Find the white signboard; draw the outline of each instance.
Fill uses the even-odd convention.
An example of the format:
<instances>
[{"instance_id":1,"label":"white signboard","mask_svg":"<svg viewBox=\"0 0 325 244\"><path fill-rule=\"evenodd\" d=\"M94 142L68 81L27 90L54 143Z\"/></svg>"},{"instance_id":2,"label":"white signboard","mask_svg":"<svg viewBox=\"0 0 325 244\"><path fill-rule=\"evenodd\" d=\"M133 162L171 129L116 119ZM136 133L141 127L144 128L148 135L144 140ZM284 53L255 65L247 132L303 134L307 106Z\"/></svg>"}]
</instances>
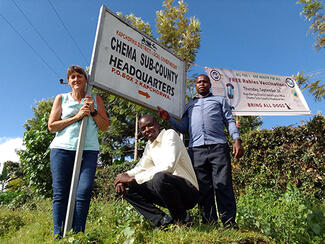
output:
<instances>
[{"instance_id":1,"label":"white signboard","mask_svg":"<svg viewBox=\"0 0 325 244\"><path fill-rule=\"evenodd\" d=\"M102 5L101 8L93 54L90 70L90 84L96 86L141 105L154 109L159 105L168 111L175 117L179 118L183 115L185 100L185 62L142 32L132 27Z\"/></svg>"},{"instance_id":2,"label":"white signboard","mask_svg":"<svg viewBox=\"0 0 325 244\"><path fill-rule=\"evenodd\" d=\"M310 110L300 90L295 81L292 77L274 75L241 71L216 68L205 68L210 78L212 86L211 86L213 94L226 97L233 110L233 115L307 115L311 114Z\"/></svg>"}]
</instances>

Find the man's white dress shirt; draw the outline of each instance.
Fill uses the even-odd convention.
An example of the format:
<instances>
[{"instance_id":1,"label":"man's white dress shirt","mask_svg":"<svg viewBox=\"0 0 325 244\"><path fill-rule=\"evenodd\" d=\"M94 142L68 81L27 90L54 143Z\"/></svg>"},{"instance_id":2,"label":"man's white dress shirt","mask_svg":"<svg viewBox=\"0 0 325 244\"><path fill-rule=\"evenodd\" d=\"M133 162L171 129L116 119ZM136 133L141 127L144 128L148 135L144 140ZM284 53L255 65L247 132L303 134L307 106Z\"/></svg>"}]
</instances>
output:
<instances>
[{"instance_id":1,"label":"man's white dress shirt","mask_svg":"<svg viewBox=\"0 0 325 244\"><path fill-rule=\"evenodd\" d=\"M152 179L155 174L159 172L168 172L173 175L181 177L189 181L192 185L198 189L198 185L195 173L192 165L191 160L183 143L178 134L172 129L167 130L163 129L159 134L156 139L152 142L148 141L147 143L142 157L136 166L132 169L126 172L130 176L135 176L135 179L138 184L141 184L148 181Z\"/></svg>"}]
</instances>

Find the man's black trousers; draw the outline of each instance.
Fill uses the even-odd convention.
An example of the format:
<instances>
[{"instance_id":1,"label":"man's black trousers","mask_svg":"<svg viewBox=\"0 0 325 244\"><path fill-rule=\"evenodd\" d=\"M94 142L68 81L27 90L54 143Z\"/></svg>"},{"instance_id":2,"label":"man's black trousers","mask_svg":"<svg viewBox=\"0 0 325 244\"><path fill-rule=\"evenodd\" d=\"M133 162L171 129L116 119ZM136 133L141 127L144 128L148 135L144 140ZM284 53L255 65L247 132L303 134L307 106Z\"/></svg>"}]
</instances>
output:
<instances>
[{"instance_id":1,"label":"man's black trousers","mask_svg":"<svg viewBox=\"0 0 325 244\"><path fill-rule=\"evenodd\" d=\"M160 172L154 175L153 179L140 185L134 181L128 185L129 189L127 194L123 197L136 209L155 226L160 226L160 221L165 215L165 213L154 205L155 204L164 207L168 209L172 218L176 221L180 221L184 219L186 215L186 210L193 208L197 204L198 198L198 190L188 181L183 178L168 173Z\"/></svg>"},{"instance_id":2,"label":"man's black trousers","mask_svg":"<svg viewBox=\"0 0 325 244\"><path fill-rule=\"evenodd\" d=\"M199 191L200 191L198 204L203 218L203 223L216 222L218 218L216 213L215 198L217 203L219 216L223 224L227 226L235 224L236 210L236 204L233 190L230 157L230 152L228 144L220 143L221 144L206 145L198 147L189 148L189 154L191 158L199 185Z\"/></svg>"}]
</instances>

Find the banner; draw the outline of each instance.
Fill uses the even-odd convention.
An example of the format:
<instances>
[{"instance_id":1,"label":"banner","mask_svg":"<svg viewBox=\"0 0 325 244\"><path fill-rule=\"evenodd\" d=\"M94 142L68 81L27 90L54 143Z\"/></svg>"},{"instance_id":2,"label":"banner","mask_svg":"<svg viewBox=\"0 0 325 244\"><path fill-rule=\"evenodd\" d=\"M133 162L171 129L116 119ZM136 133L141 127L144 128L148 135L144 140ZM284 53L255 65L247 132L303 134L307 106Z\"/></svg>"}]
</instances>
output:
<instances>
[{"instance_id":1,"label":"banner","mask_svg":"<svg viewBox=\"0 0 325 244\"><path fill-rule=\"evenodd\" d=\"M102 5L99 19L90 70L91 78L90 84L96 86L141 105L154 109L159 105L168 111L177 118L181 118L184 111L185 99L185 62L165 47L162 46L153 39L130 25Z\"/></svg>"},{"instance_id":2,"label":"banner","mask_svg":"<svg viewBox=\"0 0 325 244\"><path fill-rule=\"evenodd\" d=\"M226 97L234 115L250 116L267 115L307 115L311 114L310 110L300 90L295 81L292 77L258 73L216 68L205 67L206 71L211 81L211 88L214 95Z\"/></svg>"}]
</instances>

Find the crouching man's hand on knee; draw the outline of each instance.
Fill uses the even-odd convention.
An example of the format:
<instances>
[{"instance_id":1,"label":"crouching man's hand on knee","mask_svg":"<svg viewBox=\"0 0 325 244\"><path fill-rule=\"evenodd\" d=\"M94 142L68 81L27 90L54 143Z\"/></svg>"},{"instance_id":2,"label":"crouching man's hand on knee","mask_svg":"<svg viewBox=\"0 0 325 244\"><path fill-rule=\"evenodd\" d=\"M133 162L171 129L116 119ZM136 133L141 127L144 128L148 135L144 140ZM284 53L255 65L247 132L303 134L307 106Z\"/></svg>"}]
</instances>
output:
<instances>
[{"instance_id":1,"label":"crouching man's hand on knee","mask_svg":"<svg viewBox=\"0 0 325 244\"><path fill-rule=\"evenodd\" d=\"M126 194L127 192L127 184L128 184L135 180L135 178L134 176L130 176L126 173L122 173L117 175L115 181L114 180L114 185L116 192L122 194Z\"/></svg>"},{"instance_id":2,"label":"crouching man's hand on knee","mask_svg":"<svg viewBox=\"0 0 325 244\"><path fill-rule=\"evenodd\" d=\"M127 191L128 189L125 184L121 183L117 183L119 184L116 184L115 189L116 192L120 194L124 194L123 195L127 194Z\"/></svg>"}]
</instances>

